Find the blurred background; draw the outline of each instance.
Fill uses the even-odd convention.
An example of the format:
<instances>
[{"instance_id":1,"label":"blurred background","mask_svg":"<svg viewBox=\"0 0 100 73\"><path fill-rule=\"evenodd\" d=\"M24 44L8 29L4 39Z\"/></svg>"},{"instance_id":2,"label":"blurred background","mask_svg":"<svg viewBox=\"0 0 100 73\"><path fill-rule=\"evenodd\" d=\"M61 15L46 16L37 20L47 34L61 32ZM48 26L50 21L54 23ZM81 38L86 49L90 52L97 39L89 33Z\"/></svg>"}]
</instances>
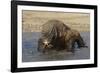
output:
<instances>
[{"instance_id":1,"label":"blurred background","mask_svg":"<svg viewBox=\"0 0 100 73\"><path fill-rule=\"evenodd\" d=\"M42 28L41 26L49 20L53 20L54 19L62 21L62 22L70 27L70 28L75 29L82 32L83 31L91 31L89 30L90 28L90 14L88 13L74 13L76 12L73 13L69 12L71 13L63 12L51 12L41 11L23 10L22 13L22 18L23 32L40 32Z\"/></svg>"}]
</instances>

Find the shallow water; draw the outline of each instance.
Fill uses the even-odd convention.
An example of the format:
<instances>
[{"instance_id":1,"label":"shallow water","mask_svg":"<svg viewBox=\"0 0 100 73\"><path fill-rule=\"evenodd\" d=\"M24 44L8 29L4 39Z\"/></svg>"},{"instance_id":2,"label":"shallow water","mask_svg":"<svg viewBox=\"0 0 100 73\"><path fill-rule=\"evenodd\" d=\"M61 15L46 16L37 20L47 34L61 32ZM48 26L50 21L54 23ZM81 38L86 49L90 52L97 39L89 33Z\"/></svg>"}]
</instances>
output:
<instances>
[{"instance_id":1,"label":"shallow water","mask_svg":"<svg viewBox=\"0 0 100 73\"><path fill-rule=\"evenodd\" d=\"M80 33L83 38L84 39L86 44L88 47L89 48L75 48L75 53L74 54L70 52L67 52L63 50L64 51L58 51L60 52L56 51L52 51L48 53L44 54L37 51L37 48L38 42L37 42L39 38L41 35L40 33L34 32L23 32L22 41L22 62L27 62L42 61L48 61L63 60L74 60L85 59L89 59L90 57L90 32L82 32Z\"/></svg>"}]
</instances>

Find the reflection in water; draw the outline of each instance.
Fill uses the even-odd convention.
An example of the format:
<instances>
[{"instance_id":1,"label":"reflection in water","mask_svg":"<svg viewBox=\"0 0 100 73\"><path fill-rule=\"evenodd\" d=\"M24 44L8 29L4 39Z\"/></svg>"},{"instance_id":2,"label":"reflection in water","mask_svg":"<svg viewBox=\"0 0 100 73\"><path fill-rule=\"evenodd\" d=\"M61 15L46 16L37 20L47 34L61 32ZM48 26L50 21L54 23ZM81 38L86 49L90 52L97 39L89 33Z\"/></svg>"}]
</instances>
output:
<instances>
[{"instance_id":1,"label":"reflection in water","mask_svg":"<svg viewBox=\"0 0 100 73\"><path fill-rule=\"evenodd\" d=\"M54 50L50 51L49 52L44 54L40 52L37 51L38 39L41 35L40 33L35 33L37 32L31 33L27 32L23 32L22 48L22 61L25 62L41 61L48 61L63 60L70 60L85 59L89 59L90 57L90 33L88 32L82 32L81 35L85 41L87 46L89 47L87 48L79 48L81 49L77 48L77 44L76 43L75 49L75 53L67 52L66 50L58 51Z\"/></svg>"}]
</instances>

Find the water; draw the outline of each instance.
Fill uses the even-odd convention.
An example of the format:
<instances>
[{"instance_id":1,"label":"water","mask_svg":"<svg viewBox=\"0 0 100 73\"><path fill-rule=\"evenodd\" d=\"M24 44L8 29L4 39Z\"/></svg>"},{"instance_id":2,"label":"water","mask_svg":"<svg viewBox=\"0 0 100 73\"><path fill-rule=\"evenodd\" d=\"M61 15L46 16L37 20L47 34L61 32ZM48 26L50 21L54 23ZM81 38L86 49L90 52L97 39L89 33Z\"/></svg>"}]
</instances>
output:
<instances>
[{"instance_id":1,"label":"water","mask_svg":"<svg viewBox=\"0 0 100 73\"><path fill-rule=\"evenodd\" d=\"M85 59L89 59L90 57L90 33L88 32L82 32L80 33L81 35L85 41L85 42L88 47L89 48L82 48L78 49L80 48L75 48L75 53L74 54L70 52L67 52L64 50L57 52L59 51L52 51L48 53L44 54L37 51L38 40L41 35L40 33L34 32L23 32L22 43L22 62L33 62L37 61L35 62L40 61L48 61L63 60L76 60Z\"/></svg>"}]
</instances>

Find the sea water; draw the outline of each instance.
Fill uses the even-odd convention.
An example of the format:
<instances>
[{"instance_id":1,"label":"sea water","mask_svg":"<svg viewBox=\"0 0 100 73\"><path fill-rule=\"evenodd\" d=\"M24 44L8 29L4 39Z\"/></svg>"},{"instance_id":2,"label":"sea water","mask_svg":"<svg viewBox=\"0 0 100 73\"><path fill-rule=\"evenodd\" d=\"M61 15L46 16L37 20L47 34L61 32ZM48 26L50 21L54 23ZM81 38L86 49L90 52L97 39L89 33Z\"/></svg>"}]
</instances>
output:
<instances>
[{"instance_id":1,"label":"sea water","mask_svg":"<svg viewBox=\"0 0 100 73\"><path fill-rule=\"evenodd\" d=\"M85 42L86 46L89 46L87 47L81 48L77 48L77 46L75 46L75 52L74 53L63 51L58 51L60 52L56 51L53 51L46 54L44 54L40 52L38 52L37 48L38 44L38 40L41 36L41 33L37 32L23 32L22 37L22 62L33 62L37 61L35 62L40 61L49 61L64 60L76 60L85 59L89 59L90 57L90 32L82 32L80 33L82 37Z\"/></svg>"}]
</instances>

